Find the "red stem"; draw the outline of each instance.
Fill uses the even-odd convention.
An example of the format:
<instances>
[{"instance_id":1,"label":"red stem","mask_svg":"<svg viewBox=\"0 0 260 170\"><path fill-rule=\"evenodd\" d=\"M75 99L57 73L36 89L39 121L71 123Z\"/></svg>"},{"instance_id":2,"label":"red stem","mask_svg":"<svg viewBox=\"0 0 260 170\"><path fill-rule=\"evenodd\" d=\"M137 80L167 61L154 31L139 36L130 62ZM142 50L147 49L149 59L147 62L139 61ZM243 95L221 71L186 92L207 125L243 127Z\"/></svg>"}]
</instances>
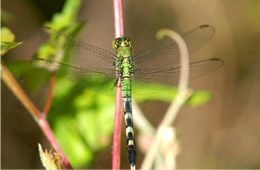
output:
<instances>
[{"instance_id":1,"label":"red stem","mask_svg":"<svg viewBox=\"0 0 260 170\"><path fill-rule=\"evenodd\" d=\"M1 67L2 79L14 94L20 101L25 107L33 117L41 128L44 134L47 138L52 146L55 150L57 152L60 154L64 165L67 169L72 169L72 167L64 154L55 138L51 129L48 123L45 118L45 115L41 113L24 92L17 82L8 69L1 61ZM54 84L53 79L50 86L53 86L52 83ZM51 98L46 101L50 102Z\"/></svg>"},{"instance_id":2,"label":"red stem","mask_svg":"<svg viewBox=\"0 0 260 170\"><path fill-rule=\"evenodd\" d=\"M113 141L112 161L112 168L113 170L117 170L120 169L120 153L121 147L120 149L121 143L121 135L122 115L122 101L121 86L121 82L120 78L119 78L116 89L116 97L115 116L114 128ZM114 5L114 13L115 33L115 38L122 36L124 34L123 29L122 1L120 0L115 0L113 1Z\"/></svg>"},{"instance_id":3,"label":"red stem","mask_svg":"<svg viewBox=\"0 0 260 170\"><path fill-rule=\"evenodd\" d=\"M56 80L56 78L54 74L52 74L51 77L49 88L47 99L43 110L43 114L47 115L50 107L51 105L51 104L53 97L53 93L54 87Z\"/></svg>"},{"instance_id":4,"label":"red stem","mask_svg":"<svg viewBox=\"0 0 260 170\"><path fill-rule=\"evenodd\" d=\"M45 118L45 115L43 115L39 120L39 125L43 132L47 138L51 145L57 153L59 153L62 159L62 161L64 165L67 169L71 170L73 169L71 165L67 159L61 148L58 143L48 123Z\"/></svg>"},{"instance_id":5,"label":"red stem","mask_svg":"<svg viewBox=\"0 0 260 170\"><path fill-rule=\"evenodd\" d=\"M21 102L24 106L26 108L36 121L41 117L41 113L40 112L35 106L24 92L17 82L8 69L3 63L1 60L1 68L2 78L3 80L10 89L14 94Z\"/></svg>"},{"instance_id":6,"label":"red stem","mask_svg":"<svg viewBox=\"0 0 260 170\"><path fill-rule=\"evenodd\" d=\"M122 116L122 102L121 85L120 87L121 82L119 78L119 80L116 89L116 102L114 127L113 141L112 162L112 168L113 170L117 170L120 169L120 153L121 147L120 149L121 143L121 134Z\"/></svg>"}]
</instances>

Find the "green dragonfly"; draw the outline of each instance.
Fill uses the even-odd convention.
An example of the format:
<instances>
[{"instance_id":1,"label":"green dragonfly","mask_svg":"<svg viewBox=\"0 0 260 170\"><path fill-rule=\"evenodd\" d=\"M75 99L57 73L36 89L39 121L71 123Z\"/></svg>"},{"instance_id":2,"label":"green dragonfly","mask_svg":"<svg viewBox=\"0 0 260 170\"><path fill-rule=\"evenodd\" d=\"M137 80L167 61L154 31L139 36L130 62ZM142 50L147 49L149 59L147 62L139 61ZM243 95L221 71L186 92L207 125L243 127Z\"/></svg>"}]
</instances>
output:
<instances>
[{"instance_id":1,"label":"green dragonfly","mask_svg":"<svg viewBox=\"0 0 260 170\"><path fill-rule=\"evenodd\" d=\"M113 40L113 46L115 54L92 45L90 45L74 39L61 32L55 32L54 30L48 29L53 34L63 41L66 46L74 48L75 56L75 60L68 62L40 58L36 59L49 64L55 64L61 67L65 67L72 72L80 75L104 78L109 78L114 79L115 85L120 77L122 94L124 117L125 118L127 150L128 160L131 167L134 167L136 163L136 146L134 136L132 112L132 92L138 91L138 87L145 85L151 89L156 91L156 84L176 85L178 79L180 67L179 64L179 54L177 45L175 41L167 39L161 41L155 46L135 54L133 54L133 43L129 38L122 36ZM187 44L190 54L191 54L200 48L213 37L215 31L214 27L207 25L200 25L183 34L184 39ZM217 58L191 59L190 66L191 75L189 77L194 78L219 68L224 64L223 60Z\"/></svg>"}]
</instances>

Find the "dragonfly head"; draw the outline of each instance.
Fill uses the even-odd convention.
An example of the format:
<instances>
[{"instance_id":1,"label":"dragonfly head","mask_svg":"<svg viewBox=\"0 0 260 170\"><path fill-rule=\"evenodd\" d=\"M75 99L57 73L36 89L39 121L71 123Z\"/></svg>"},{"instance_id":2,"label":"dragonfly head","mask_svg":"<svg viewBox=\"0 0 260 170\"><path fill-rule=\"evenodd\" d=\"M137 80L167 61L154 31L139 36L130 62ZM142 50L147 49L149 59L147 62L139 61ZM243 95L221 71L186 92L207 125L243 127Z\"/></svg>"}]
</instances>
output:
<instances>
[{"instance_id":1,"label":"dragonfly head","mask_svg":"<svg viewBox=\"0 0 260 170\"><path fill-rule=\"evenodd\" d=\"M114 40L112 45L114 49L116 49L120 47L129 47L131 50L133 46L133 43L129 38L121 36L122 37L117 38Z\"/></svg>"}]
</instances>

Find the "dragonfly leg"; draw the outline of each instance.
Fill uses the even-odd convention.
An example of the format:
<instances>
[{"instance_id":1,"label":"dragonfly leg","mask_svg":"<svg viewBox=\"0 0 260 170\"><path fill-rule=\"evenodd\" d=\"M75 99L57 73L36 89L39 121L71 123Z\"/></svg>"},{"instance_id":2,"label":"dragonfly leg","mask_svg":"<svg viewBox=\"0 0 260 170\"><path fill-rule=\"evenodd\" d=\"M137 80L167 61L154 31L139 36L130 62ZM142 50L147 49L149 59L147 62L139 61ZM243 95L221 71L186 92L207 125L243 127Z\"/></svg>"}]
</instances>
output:
<instances>
[{"instance_id":1,"label":"dragonfly leg","mask_svg":"<svg viewBox=\"0 0 260 170\"><path fill-rule=\"evenodd\" d=\"M117 77L113 87L121 87L119 86L118 85L119 77L118 79Z\"/></svg>"}]
</instances>

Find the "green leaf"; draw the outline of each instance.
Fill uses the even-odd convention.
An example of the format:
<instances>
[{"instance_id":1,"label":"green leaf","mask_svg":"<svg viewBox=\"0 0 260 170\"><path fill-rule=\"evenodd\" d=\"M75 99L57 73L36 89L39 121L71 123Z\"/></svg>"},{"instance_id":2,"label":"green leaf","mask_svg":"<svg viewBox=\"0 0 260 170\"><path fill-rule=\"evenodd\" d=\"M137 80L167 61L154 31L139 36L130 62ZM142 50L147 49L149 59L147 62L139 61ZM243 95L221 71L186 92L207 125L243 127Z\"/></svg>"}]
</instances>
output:
<instances>
[{"instance_id":1,"label":"green leaf","mask_svg":"<svg viewBox=\"0 0 260 170\"><path fill-rule=\"evenodd\" d=\"M15 36L14 35L8 28L4 27L2 28L1 29L1 41L8 42L13 42L15 40Z\"/></svg>"},{"instance_id":2,"label":"green leaf","mask_svg":"<svg viewBox=\"0 0 260 170\"><path fill-rule=\"evenodd\" d=\"M186 101L187 104L192 107L196 107L207 103L213 98L213 94L211 92L207 91L198 91L194 92L192 96Z\"/></svg>"},{"instance_id":3,"label":"green leaf","mask_svg":"<svg viewBox=\"0 0 260 170\"><path fill-rule=\"evenodd\" d=\"M77 16L79 12L81 6L82 0L66 0L65 4L61 13L56 13L53 17L51 21L44 24L46 26L51 28L51 31L47 33L49 33L49 40L45 44L41 46L36 56L35 55L36 58L51 59L57 61L61 61L64 59L69 59L71 55L72 48L69 48L64 46L65 44L64 39L58 36L55 32L62 32L63 34L73 38L75 38L85 25L85 23L83 22L78 22L77 20ZM42 64L37 66L39 66L44 67L49 69L49 65L43 65L43 64L39 62L35 64Z\"/></svg>"},{"instance_id":4,"label":"green leaf","mask_svg":"<svg viewBox=\"0 0 260 170\"><path fill-rule=\"evenodd\" d=\"M9 28L4 27L2 28L1 29L1 55L4 55L7 51L20 45L21 43L22 42L16 43L18 42L14 42L15 38L14 34L8 29Z\"/></svg>"},{"instance_id":5,"label":"green leaf","mask_svg":"<svg viewBox=\"0 0 260 170\"><path fill-rule=\"evenodd\" d=\"M19 43L13 42L5 42L1 41L1 50L6 51L16 47L22 43L20 41Z\"/></svg>"},{"instance_id":6,"label":"green leaf","mask_svg":"<svg viewBox=\"0 0 260 170\"><path fill-rule=\"evenodd\" d=\"M151 91L148 89L143 89L144 94L143 95L135 94L135 92L133 92L133 98L138 102L150 101L153 100L167 102L171 102L174 98L176 95L177 90L174 88L165 90L159 92L149 93ZM148 91L146 95L145 92L145 91Z\"/></svg>"},{"instance_id":7,"label":"green leaf","mask_svg":"<svg viewBox=\"0 0 260 170\"><path fill-rule=\"evenodd\" d=\"M168 85L162 85L156 84L152 85L146 84L141 84L143 85L138 85L138 89L133 89L133 96L136 101L139 102L149 101L153 100L165 102L172 102L176 96L177 92L177 88L166 86ZM208 102L212 99L212 93L207 91L194 91L192 95L186 102L187 105L192 107L196 107L207 103ZM142 94L138 94L139 90ZM134 90L138 90L138 92L135 92Z\"/></svg>"},{"instance_id":8,"label":"green leaf","mask_svg":"<svg viewBox=\"0 0 260 170\"><path fill-rule=\"evenodd\" d=\"M77 23L77 16L79 12L82 1L83 0L67 0L65 4L61 13L58 13L53 16L52 21L46 23L46 25L54 29L59 31L62 30L62 29Z\"/></svg>"},{"instance_id":9,"label":"green leaf","mask_svg":"<svg viewBox=\"0 0 260 170\"><path fill-rule=\"evenodd\" d=\"M133 98L138 102L142 102L152 100L156 100L166 102L171 102L174 98L176 95L177 89L174 87L166 85L158 84L154 84L142 83L138 82L138 84L133 83Z\"/></svg>"},{"instance_id":10,"label":"green leaf","mask_svg":"<svg viewBox=\"0 0 260 170\"><path fill-rule=\"evenodd\" d=\"M93 83L87 80L82 83L82 80L77 80L71 81L68 79L63 78L57 80L54 91L54 96L51 109L48 115L48 119L60 144L73 166L77 167L81 167L85 166L93 161L96 152L110 145L111 143L111 137L113 132L114 112L114 96L109 96L102 93L98 93L91 88L95 85L87 82ZM99 86L103 85L102 81L96 82L95 86ZM81 85L85 83L85 87Z\"/></svg>"},{"instance_id":11,"label":"green leaf","mask_svg":"<svg viewBox=\"0 0 260 170\"><path fill-rule=\"evenodd\" d=\"M77 128L77 122L75 118L67 115L59 117L60 118L55 120L55 125L53 128L56 137L67 157L71 163L73 167L78 167L76 168L82 167L89 163L93 160L94 154L88 146L85 140L84 141L82 135ZM53 113L48 113L51 114Z\"/></svg>"},{"instance_id":12,"label":"green leaf","mask_svg":"<svg viewBox=\"0 0 260 170\"><path fill-rule=\"evenodd\" d=\"M48 82L50 78L50 73L45 69L36 67L36 66L31 63L31 61L27 61L23 60L25 61L16 61L8 63L6 63L7 66L11 72L14 76L19 78L23 80L23 86L31 93L33 93L37 91L40 87L44 87L48 86Z\"/></svg>"}]
</instances>

